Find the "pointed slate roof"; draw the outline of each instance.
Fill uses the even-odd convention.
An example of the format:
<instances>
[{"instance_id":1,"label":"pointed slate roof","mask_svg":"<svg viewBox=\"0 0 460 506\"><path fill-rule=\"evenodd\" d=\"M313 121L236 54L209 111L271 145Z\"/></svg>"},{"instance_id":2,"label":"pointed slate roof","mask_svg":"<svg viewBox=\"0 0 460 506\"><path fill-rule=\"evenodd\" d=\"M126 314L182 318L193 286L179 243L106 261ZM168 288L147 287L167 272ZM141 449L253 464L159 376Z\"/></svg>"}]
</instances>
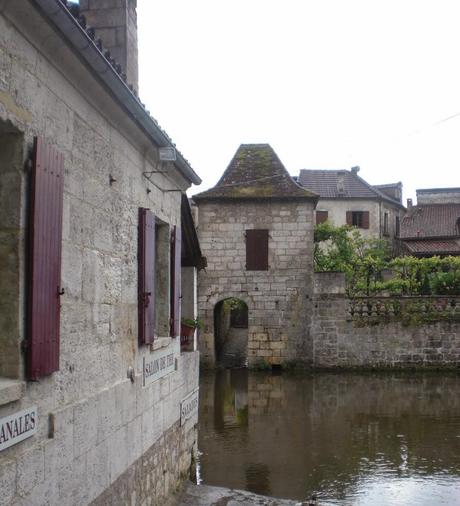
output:
<instances>
[{"instance_id":1,"label":"pointed slate roof","mask_svg":"<svg viewBox=\"0 0 460 506\"><path fill-rule=\"evenodd\" d=\"M236 152L228 167L214 188L193 196L194 200L198 201L208 199L236 199L240 200L267 199L307 199L315 201L319 198L317 194L303 188L294 181L272 148L269 144L242 144Z\"/></svg>"}]
</instances>

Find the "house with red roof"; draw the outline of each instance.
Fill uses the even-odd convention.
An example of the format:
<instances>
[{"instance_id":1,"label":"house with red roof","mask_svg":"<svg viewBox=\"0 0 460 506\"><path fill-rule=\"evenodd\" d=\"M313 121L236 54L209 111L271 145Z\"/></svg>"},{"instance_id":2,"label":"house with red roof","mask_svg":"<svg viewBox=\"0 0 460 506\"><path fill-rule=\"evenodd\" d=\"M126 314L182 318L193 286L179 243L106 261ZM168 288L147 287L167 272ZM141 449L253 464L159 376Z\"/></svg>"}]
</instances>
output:
<instances>
[{"instance_id":1,"label":"house with red roof","mask_svg":"<svg viewBox=\"0 0 460 506\"><path fill-rule=\"evenodd\" d=\"M460 255L460 188L440 188L438 189L425 189L417 190L417 206L412 206L409 200L407 215L402 219L400 236L406 252L412 255L420 257L456 255Z\"/></svg>"}]
</instances>

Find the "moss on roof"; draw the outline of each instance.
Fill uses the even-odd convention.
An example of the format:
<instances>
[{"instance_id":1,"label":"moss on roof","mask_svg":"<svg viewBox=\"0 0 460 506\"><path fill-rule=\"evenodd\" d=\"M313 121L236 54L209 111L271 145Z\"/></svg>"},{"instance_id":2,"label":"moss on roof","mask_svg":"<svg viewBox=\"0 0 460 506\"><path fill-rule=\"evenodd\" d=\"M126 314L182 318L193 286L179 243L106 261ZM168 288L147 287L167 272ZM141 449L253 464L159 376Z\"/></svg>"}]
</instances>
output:
<instances>
[{"instance_id":1,"label":"moss on roof","mask_svg":"<svg viewBox=\"0 0 460 506\"><path fill-rule=\"evenodd\" d=\"M318 196L312 192L301 187L293 180L276 154L269 144L242 144L236 152L228 167L215 187L211 189L194 196L194 200L207 199L251 199L280 198L284 199L295 198L303 198L317 200Z\"/></svg>"}]
</instances>

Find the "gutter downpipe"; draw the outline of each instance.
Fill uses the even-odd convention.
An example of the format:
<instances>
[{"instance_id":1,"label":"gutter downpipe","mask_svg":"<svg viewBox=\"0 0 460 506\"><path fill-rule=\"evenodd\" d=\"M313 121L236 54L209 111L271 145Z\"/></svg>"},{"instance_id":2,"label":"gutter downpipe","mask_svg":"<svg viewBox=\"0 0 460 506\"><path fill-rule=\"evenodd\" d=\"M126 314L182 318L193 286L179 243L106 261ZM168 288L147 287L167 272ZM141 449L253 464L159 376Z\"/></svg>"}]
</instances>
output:
<instances>
[{"instance_id":1,"label":"gutter downpipe","mask_svg":"<svg viewBox=\"0 0 460 506\"><path fill-rule=\"evenodd\" d=\"M149 115L127 85L115 71L85 31L62 3L58 0L31 0L52 23L64 37L68 39L84 61L97 73L99 77L138 124L152 139L160 147L175 147L169 137ZM202 181L180 152L176 150L177 159L175 164L183 176L195 185L199 185Z\"/></svg>"}]
</instances>

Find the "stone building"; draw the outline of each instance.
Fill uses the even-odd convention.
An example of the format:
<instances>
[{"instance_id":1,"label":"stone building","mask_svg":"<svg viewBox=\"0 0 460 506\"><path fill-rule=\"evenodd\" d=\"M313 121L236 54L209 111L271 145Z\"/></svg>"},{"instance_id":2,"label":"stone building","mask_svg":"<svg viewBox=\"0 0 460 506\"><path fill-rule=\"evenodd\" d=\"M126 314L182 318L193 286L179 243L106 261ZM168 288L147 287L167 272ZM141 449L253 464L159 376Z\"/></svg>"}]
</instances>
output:
<instances>
[{"instance_id":1,"label":"stone building","mask_svg":"<svg viewBox=\"0 0 460 506\"><path fill-rule=\"evenodd\" d=\"M321 223L327 220L337 226L348 224L357 227L365 238L387 239L396 249L400 226L400 222L405 212L402 202L402 184L398 183L372 186L358 175L359 167L355 167L350 170L301 170L298 179L298 183L307 189L318 194L319 199L316 211L316 223Z\"/></svg>"},{"instance_id":2,"label":"stone building","mask_svg":"<svg viewBox=\"0 0 460 506\"><path fill-rule=\"evenodd\" d=\"M311 351L308 336L310 298L312 290L313 267L312 262L314 209L318 196L296 184L288 173L276 154L268 144L248 144L240 146L216 187L192 197L198 208L198 233L203 254L208 260L207 269L199 273L199 313L204 325L200 335L200 351L203 362L211 365L229 360L231 365L236 365L232 360L236 354L242 366L247 361L251 366L259 363L277 365L292 361L310 362Z\"/></svg>"},{"instance_id":3,"label":"stone building","mask_svg":"<svg viewBox=\"0 0 460 506\"><path fill-rule=\"evenodd\" d=\"M193 282L196 267L203 263L192 236L181 249L181 223L190 224L183 202L185 189L201 180L136 97L137 83L135 0L82 0L79 6L59 0L0 0L0 484L0 505L161 504L176 487L181 477L188 473L196 440L198 368L198 352L181 353L179 339L182 255L190 282L186 283L188 311L194 313ZM104 42L122 59L122 67L104 47ZM89 18L96 28L87 26Z\"/></svg>"}]
</instances>

